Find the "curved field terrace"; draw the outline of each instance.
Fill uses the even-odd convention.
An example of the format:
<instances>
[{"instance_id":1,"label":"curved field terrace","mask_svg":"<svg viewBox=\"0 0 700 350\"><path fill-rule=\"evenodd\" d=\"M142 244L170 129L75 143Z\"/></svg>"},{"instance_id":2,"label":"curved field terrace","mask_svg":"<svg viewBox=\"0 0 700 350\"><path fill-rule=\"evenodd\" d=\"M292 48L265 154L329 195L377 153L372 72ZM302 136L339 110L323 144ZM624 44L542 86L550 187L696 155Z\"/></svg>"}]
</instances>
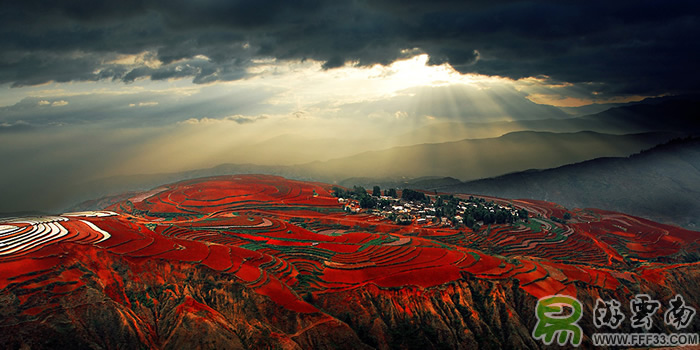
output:
<instances>
[{"instance_id":1,"label":"curved field terrace","mask_svg":"<svg viewBox=\"0 0 700 350\"><path fill-rule=\"evenodd\" d=\"M357 303L369 297L393 301L384 306L399 313L392 317L408 320L422 310L416 300L440 293L470 310L467 318L482 319L489 316L483 305L499 302L510 305L517 296L521 310L503 310L508 323L530 318L537 298L554 294L568 294L587 301L603 295L627 298L642 290L667 299L680 290L684 276L697 284L699 233L626 215L594 209L569 210L548 202L489 198L497 203L527 210L531 217L513 223L483 226L476 232L468 228L426 224L415 221L405 226L366 212L348 213L327 184L303 182L265 175L236 175L190 180L159 187L98 211L70 213L55 216L1 219L0 225L0 297L14 304L0 324L3 334L23 323L34 325L62 314L70 320L85 305L110 305L138 344L155 348L177 344L173 337L184 318L209 330L236 329L235 312L221 305L236 305L233 294L225 294L223 284L270 304L255 317L264 322L257 326L247 318L252 333L236 338L251 343L265 328L269 344L294 344L309 349L320 345L304 337L315 327L324 332L348 328L361 343L380 347L379 330L367 330L379 308L358 310L363 305L347 304L343 313L341 303ZM698 294L683 294L689 304L698 307ZM567 213L571 218L564 223L549 219L553 214L560 217ZM471 302L459 295L469 285ZM15 345L17 340L8 334L1 339ZM166 325L162 321L173 317L180 322ZM491 302L476 299L480 292Z\"/></svg>"}]
</instances>

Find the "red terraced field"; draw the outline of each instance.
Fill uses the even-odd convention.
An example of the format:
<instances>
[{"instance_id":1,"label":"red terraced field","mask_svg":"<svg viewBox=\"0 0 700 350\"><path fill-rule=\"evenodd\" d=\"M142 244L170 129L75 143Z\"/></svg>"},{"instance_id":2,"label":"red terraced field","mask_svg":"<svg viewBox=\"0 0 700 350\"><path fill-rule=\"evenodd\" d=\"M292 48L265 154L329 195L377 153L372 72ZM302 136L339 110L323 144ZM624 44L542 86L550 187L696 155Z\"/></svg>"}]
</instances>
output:
<instances>
[{"instance_id":1,"label":"red terraced field","mask_svg":"<svg viewBox=\"0 0 700 350\"><path fill-rule=\"evenodd\" d=\"M644 291L646 279L663 286L676 269L698 269L693 260L700 252L699 233L621 214L592 209L568 211L573 217L566 225L549 220L551 215L562 217L567 210L552 203L525 200L509 201L490 197L495 202L529 210L530 221L488 226L476 233L466 228L450 228L416 224L401 226L368 213L348 214L329 191L330 185L297 181L266 175L238 175L190 180L164 186L112 205L101 212L74 213L57 216L6 220L0 223L0 291L19 294L19 310L28 317L43 313L35 298L46 297L45 310L60 308L59 298L83 292L86 279L97 278L90 288L102 288L106 296L130 309L165 303L165 296L185 292L192 282L192 271L200 269L209 276L204 283L208 292L182 298L178 311L187 312L195 305L204 305L223 281L237 284L290 312L313 315L321 312L313 303L367 288L419 290L425 291L470 281L498 284L515 283L521 292L533 299L556 293L629 293L628 285L635 282ZM163 285L155 289L142 290L135 284L154 280ZM55 273L56 267L80 263L82 270L71 268Z\"/></svg>"}]
</instances>

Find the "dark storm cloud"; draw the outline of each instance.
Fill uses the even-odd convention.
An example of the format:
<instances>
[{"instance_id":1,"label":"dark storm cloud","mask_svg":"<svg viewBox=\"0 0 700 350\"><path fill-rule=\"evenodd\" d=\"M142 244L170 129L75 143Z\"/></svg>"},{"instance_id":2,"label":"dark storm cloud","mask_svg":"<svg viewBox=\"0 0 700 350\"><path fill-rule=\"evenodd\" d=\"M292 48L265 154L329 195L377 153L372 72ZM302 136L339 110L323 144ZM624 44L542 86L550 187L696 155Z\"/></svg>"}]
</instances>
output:
<instances>
[{"instance_id":1,"label":"dark storm cloud","mask_svg":"<svg viewBox=\"0 0 700 350\"><path fill-rule=\"evenodd\" d=\"M350 61L364 65L387 64L410 53L423 52L430 54L430 64L449 63L462 73L471 72L515 78L546 75L555 81L604 83L598 92L610 94L648 94L695 91L700 72L695 66L700 59L698 44L700 4L696 1L415 1L226 1L222 0L190 1L63 1L59 2L25 1L3 6L0 15L0 82L18 85L31 85L53 80L58 81L110 79L129 81L144 77L155 79L192 77L195 83L240 79L256 58L273 57L280 59L313 59L323 61L325 68L332 69ZM146 51L153 52L162 66L129 66L112 63L117 54L137 54Z\"/></svg>"}]
</instances>

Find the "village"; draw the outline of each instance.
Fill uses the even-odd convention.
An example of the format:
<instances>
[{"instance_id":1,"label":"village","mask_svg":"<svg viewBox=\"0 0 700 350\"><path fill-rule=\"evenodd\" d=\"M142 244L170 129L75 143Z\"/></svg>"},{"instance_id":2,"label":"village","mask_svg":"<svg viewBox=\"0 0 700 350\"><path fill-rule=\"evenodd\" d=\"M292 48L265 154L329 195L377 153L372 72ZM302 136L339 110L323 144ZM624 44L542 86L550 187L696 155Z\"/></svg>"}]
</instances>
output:
<instances>
[{"instance_id":1,"label":"village","mask_svg":"<svg viewBox=\"0 0 700 350\"><path fill-rule=\"evenodd\" d=\"M381 216L399 225L419 224L457 228L465 226L477 231L483 225L512 223L519 220L527 221L528 215L526 209L517 209L510 205L505 206L484 199L471 196L467 199L458 198L452 195L437 195L431 196L421 192L409 189L404 189L399 192L394 189L388 189L382 193L379 187L375 186L371 194L360 186L355 186L351 192L334 186L333 193L344 206L346 212L355 213L366 213Z\"/></svg>"}]
</instances>

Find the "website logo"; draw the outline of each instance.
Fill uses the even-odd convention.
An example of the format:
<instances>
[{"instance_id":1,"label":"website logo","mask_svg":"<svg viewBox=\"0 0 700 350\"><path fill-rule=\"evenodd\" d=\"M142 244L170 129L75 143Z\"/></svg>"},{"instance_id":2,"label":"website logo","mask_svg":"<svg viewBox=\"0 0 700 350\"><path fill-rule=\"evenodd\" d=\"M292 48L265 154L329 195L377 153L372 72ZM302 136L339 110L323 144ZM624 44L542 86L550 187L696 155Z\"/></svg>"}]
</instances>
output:
<instances>
[{"instance_id":1,"label":"website logo","mask_svg":"<svg viewBox=\"0 0 700 350\"><path fill-rule=\"evenodd\" d=\"M556 336L557 343L562 346L569 342L574 346L580 346L582 339L582 329L577 323L581 318L583 314L581 303L575 298L565 295L553 295L539 299L536 308L536 316L538 321L533 332L533 337L538 340L542 340L547 345L552 344Z\"/></svg>"},{"instance_id":2,"label":"website logo","mask_svg":"<svg viewBox=\"0 0 700 350\"><path fill-rule=\"evenodd\" d=\"M696 333L657 333L649 332L655 320L664 305L659 301L646 294L637 294L629 302L630 317L628 319L622 309L622 303L613 299L609 300L597 299L593 309L593 325L600 330L606 329L617 330L626 320L632 328L639 331L631 333L596 332L590 336L593 346L672 347L692 345L700 345L700 336ZM551 295L538 300L535 313L537 323L532 333L534 339L540 340L547 345L551 345L556 338L558 344L562 346L569 344L576 347L581 344L583 336L582 330L578 323L583 315L582 305L578 299L567 295ZM686 304L685 299L681 295L677 295L669 301L668 306L663 313L663 320L666 326L680 330L689 326L696 315L696 309Z\"/></svg>"}]
</instances>

